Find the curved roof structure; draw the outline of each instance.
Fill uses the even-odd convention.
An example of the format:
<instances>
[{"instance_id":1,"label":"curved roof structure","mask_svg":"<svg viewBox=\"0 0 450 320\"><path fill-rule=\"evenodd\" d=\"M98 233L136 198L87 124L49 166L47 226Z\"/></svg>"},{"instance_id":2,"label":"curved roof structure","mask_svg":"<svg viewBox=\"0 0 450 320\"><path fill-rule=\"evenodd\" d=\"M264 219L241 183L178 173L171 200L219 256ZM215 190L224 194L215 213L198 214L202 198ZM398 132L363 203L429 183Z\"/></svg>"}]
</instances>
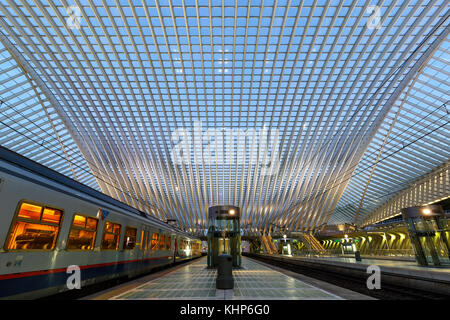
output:
<instances>
[{"instance_id":1,"label":"curved roof structure","mask_svg":"<svg viewBox=\"0 0 450 320\"><path fill-rule=\"evenodd\" d=\"M243 230L248 233L275 230L308 231L330 223L361 223L394 195L422 176L449 162L449 107L450 7L447 1L384 1L375 6L368 1L282 0L215 1L199 0L80 0L68 1L0 0L0 133L0 144L163 220L176 219L189 232L199 231L205 227L208 207L221 204L241 207Z\"/></svg>"}]
</instances>

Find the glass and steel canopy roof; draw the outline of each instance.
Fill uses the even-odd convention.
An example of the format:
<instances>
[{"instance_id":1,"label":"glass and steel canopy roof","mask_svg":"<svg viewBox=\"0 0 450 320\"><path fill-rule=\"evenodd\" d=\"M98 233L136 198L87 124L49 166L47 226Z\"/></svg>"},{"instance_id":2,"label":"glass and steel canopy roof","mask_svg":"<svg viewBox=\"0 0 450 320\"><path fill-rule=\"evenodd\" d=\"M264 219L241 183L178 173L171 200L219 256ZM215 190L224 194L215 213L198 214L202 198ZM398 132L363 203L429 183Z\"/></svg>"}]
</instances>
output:
<instances>
[{"instance_id":1,"label":"glass and steel canopy roof","mask_svg":"<svg viewBox=\"0 0 450 320\"><path fill-rule=\"evenodd\" d=\"M204 227L208 207L220 204L240 206L244 231L257 232L272 229L308 230L329 222L358 222L410 182L448 161L449 41L449 6L447 1L387 1L374 3L367 1L219 1L93 0L77 1L0 0L1 78L1 144L43 163L161 219L177 219L188 231Z\"/></svg>"}]
</instances>

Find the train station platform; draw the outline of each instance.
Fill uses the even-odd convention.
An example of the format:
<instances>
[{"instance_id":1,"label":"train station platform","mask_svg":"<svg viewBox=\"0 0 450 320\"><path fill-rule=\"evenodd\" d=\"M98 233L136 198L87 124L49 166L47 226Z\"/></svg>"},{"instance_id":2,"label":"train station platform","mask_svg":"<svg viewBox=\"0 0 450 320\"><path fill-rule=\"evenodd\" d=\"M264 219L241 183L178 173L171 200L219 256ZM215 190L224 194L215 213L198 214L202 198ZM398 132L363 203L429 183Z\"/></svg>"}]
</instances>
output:
<instances>
[{"instance_id":1,"label":"train station platform","mask_svg":"<svg viewBox=\"0 0 450 320\"><path fill-rule=\"evenodd\" d=\"M181 266L160 276L155 274L148 282L140 280L133 285L127 285L122 288L108 290L86 299L117 300L332 300L359 299L368 299L369 297L311 279L313 282L299 280L265 264L243 256L242 268L233 270L234 284L234 290L216 290L216 269L207 269L206 256L186 265Z\"/></svg>"},{"instance_id":2,"label":"train station platform","mask_svg":"<svg viewBox=\"0 0 450 320\"><path fill-rule=\"evenodd\" d=\"M450 267L423 267L418 265L415 261L375 259L362 258L362 261L358 261L353 257L307 257L261 254L248 254L249 256L268 263L274 262L278 265L290 265L317 271L354 277L368 279L368 266L377 266L380 268L381 278L384 283L412 289L439 293L448 296L450 292Z\"/></svg>"}]
</instances>

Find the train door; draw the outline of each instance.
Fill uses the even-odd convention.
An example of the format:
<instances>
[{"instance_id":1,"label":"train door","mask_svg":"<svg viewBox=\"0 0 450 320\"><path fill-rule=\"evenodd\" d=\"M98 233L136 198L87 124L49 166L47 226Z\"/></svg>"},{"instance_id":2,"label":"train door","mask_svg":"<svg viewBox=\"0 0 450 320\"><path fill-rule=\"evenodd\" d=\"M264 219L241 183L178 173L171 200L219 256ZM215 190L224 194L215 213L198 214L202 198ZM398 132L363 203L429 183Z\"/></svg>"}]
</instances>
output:
<instances>
[{"instance_id":1,"label":"train door","mask_svg":"<svg viewBox=\"0 0 450 320\"><path fill-rule=\"evenodd\" d=\"M178 237L175 238L174 253L174 260L175 262L177 255L178 257Z\"/></svg>"},{"instance_id":2,"label":"train door","mask_svg":"<svg viewBox=\"0 0 450 320\"><path fill-rule=\"evenodd\" d=\"M173 256L173 260L175 263L176 259L177 253L178 248L177 237L173 237L175 238L174 247Z\"/></svg>"},{"instance_id":3,"label":"train door","mask_svg":"<svg viewBox=\"0 0 450 320\"><path fill-rule=\"evenodd\" d=\"M141 231L141 235L140 233L141 238L140 240L139 255L138 259L143 260L146 258L146 254L148 249L148 240L149 230L146 230L148 229L144 227Z\"/></svg>"}]
</instances>

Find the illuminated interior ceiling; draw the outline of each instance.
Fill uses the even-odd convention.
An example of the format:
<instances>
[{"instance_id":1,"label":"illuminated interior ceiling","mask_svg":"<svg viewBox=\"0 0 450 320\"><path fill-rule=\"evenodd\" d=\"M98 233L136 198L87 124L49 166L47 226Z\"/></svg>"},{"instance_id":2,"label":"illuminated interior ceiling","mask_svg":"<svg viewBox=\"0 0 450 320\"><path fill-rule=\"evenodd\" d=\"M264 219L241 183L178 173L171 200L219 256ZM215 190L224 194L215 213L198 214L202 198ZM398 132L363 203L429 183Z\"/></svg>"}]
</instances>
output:
<instances>
[{"instance_id":1,"label":"illuminated interior ceiling","mask_svg":"<svg viewBox=\"0 0 450 320\"><path fill-rule=\"evenodd\" d=\"M243 228L247 233L274 230L310 230L327 223L357 222L410 182L448 161L449 41L449 6L447 1L384 1L374 8L369 1L160 1L150 0L24 1L0 0L1 77L0 144L42 163L163 220L176 219L187 231L197 231L205 227L208 207L222 203L241 207Z\"/></svg>"}]
</instances>

